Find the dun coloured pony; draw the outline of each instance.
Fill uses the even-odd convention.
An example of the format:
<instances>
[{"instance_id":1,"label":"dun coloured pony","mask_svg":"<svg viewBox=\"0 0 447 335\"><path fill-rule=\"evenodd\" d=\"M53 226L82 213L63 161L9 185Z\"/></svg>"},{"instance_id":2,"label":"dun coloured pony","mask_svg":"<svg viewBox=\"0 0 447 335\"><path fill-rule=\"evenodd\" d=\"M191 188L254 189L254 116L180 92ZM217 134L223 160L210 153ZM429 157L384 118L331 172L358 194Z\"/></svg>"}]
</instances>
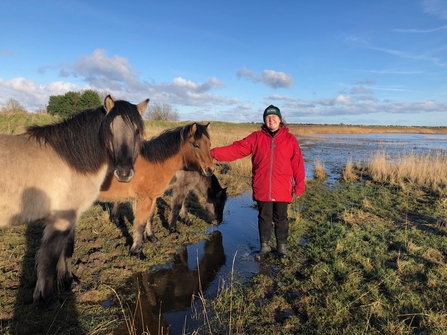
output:
<instances>
[{"instance_id":1,"label":"dun coloured pony","mask_svg":"<svg viewBox=\"0 0 447 335\"><path fill-rule=\"evenodd\" d=\"M213 175L214 165L210 152L211 145L208 131L209 123L205 126L197 123L193 123L188 125L167 130L150 140L144 142L140 154L135 163L135 176L129 184L122 184L109 177L105 181L101 188L98 200L104 202L132 202L134 215L133 232L133 243L130 249L130 254L144 258L142 251L143 238L155 242L157 239L152 232L150 224L146 225L149 229L145 230L146 224L155 207L157 197L163 195L173 176L178 170L185 168L198 171L207 176Z\"/></svg>"},{"instance_id":2,"label":"dun coloured pony","mask_svg":"<svg viewBox=\"0 0 447 335\"><path fill-rule=\"evenodd\" d=\"M188 216L186 203L189 193L196 189L198 191L204 196L206 200L205 208L212 224L220 224L223 219L223 214L224 208L227 198L226 188L222 188L217 178L214 174L211 176L205 176L195 171L181 170L174 175L168 189L172 191L172 202L169 229L171 233L176 232L177 228L176 224L179 218L184 224L190 226L192 223Z\"/></svg>"},{"instance_id":3,"label":"dun coloured pony","mask_svg":"<svg viewBox=\"0 0 447 335\"><path fill-rule=\"evenodd\" d=\"M53 280L57 278L58 288L69 288L73 282L73 276L71 272L71 260L74 250L74 230L79 217L91 206L98 196L100 187L108 173L118 182L130 182L134 174L134 162L139 152L144 132L144 124L141 116L146 110L149 98L136 106L126 101L115 101L108 95L102 107L77 113L61 122L50 125L29 127L25 133L18 135L0 135L0 165L2 169L0 176L0 228L43 220L45 226L40 247L36 255L37 273L37 281L33 296L34 301L49 309L59 308L60 304L53 290Z\"/></svg>"}]
</instances>

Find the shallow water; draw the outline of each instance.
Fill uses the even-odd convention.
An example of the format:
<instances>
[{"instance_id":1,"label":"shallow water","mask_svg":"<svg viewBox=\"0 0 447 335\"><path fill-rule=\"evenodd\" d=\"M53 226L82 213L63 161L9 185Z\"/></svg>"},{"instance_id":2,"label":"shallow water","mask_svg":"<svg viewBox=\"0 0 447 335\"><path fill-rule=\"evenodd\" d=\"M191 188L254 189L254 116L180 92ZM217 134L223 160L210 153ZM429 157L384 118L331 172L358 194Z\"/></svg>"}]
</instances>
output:
<instances>
[{"instance_id":1,"label":"shallow water","mask_svg":"<svg viewBox=\"0 0 447 335\"><path fill-rule=\"evenodd\" d=\"M152 334L166 334L179 335L197 328L200 323L191 317L192 310L191 305L193 301L197 312L201 312L197 294L201 285L205 299L215 297L223 282L228 286L233 268L238 275L237 280L243 280L261 272L268 275L275 269L261 267L254 259L259 246L257 223L257 211L251 198L251 192L228 199L225 209L224 220L219 226L209 226L210 240L184 247L171 264L160 266L144 274L137 274L129 284L130 290L140 291L143 309L142 319L134 323L148 326ZM341 176L341 172L347 161L360 162L371 158L373 152L385 150L390 155L412 152L425 153L435 150L447 155L447 135L405 134L362 134L360 135L317 135L299 139L305 162L307 179L312 179L313 163L317 158L323 163L329 175L328 183L334 182ZM116 330L115 334L125 334L128 332ZM162 332L159 327L164 327Z\"/></svg>"},{"instance_id":2,"label":"shallow water","mask_svg":"<svg viewBox=\"0 0 447 335\"><path fill-rule=\"evenodd\" d=\"M215 297L223 280L227 281L233 270L243 277L238 276L238 281L263 271L270 271L260 268L260 264L253 260L258 248L257 211L254 207L250 192L227 200L223 222L217 226L210 225L208 231L210 239L193 245L186 246L174 257L174 261L170 264L159 266L146 273L135 274L127 285L129 289L140 293L140 299L143 311L142 315L137 315L136 326L144 324L152 334L166 334L179 335L184 334L184 329L191 331L197 328L201 322L191 318L192 295L196 297L196 308L200 309L200 302L197 298L200 285L206 299ZM128 333L126 328L114 330L114 335L123 335ZM139 334L144 330L139 329Z\"/></svg>"},{"instance_id":3,"label":"shallow water","mask_svg":"<svg viewBox=\"0 0 447 335\"><path fill-rule=\"evenodd\" d=\"M329 176L329 181L335 181L339 179L342 173L342 169L350 159L354 163L366 162L371 159L374 152L380 152L385 151L391 156L407 153L423 154L431 152L437 152L441 154L447 154L447 134L419 134L397 133L386 133L384 134L333 134L315 135L307 137L298 138L305 162L306 172L306 179L313 179L314 162L318 160L323 164Z\"/></svg>"}]
</instances>

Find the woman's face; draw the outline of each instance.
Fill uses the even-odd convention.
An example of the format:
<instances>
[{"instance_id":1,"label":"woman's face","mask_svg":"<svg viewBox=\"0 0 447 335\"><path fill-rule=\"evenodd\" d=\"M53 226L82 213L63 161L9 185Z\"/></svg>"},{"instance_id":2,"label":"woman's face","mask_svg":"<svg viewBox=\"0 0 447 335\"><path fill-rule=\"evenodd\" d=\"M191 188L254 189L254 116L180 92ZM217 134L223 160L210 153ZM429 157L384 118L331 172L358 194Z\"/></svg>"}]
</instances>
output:
<instances>
[{"instance_id":1,"label":"woman's face","mask_svg":"<svg viewBox=\"0 0 447 335\"><path fill-rule=\"evenodd\" d=\"M281 120L277 115L273 114L266 116L265 121L265 123L268 129L273 132L279 129Z\"/></svg>"}]
</instances>

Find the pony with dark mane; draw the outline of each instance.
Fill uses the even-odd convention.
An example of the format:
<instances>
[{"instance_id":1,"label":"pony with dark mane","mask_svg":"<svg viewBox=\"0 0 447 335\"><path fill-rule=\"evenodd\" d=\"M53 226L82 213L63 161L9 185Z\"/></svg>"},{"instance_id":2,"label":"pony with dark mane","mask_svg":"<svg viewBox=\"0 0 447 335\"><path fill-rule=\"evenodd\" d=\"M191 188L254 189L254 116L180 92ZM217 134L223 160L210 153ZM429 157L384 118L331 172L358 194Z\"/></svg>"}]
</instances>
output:
<instances>
[{"instance_id":1,"label":"pony with dark mane","mask_svg":"<svg viewBox=\"0 0 447 335\"><path fill-rule=\"evenodd\" d=\"M192 191L197 191L205 197L205 207L210 223L216 225L222 223L224 208L227 198L227 188L222 188L217 177L213 174L212 176L204 176L196 171L180 170L173 177L168 188L172 193L171 213L169 223L169 231L172 233L177 232L177 221L179 220L184 224L190 226L192 223L188 216L188 209L187 204L188 196ZM150 222L153 223L153 215Z\"/></svg>"},{"instance_id":2,"label":"pony with dark mane","mask_svg":"<svg viewBox=\"0 0 447 335\"><path fill-rule=\"evenodd\" d=\"M139 152L144 132L143 114L148 106L149 98L137 105L125 101L115 101L108 95L102 107L77 113L61 122L50 125L29 127L25 133L18 135L0 134L0 165L2 169L0 176L0 228L43 220L45 226L40 247L36 255L37 273L37 281L33 296L34 301L49 309L59 308L60 304L53 291L53 282L56 277L58 288L69 288L72 284L71 260L74 250L74 230L79 217L91 206L98 196L100 187L107 174L118 182L130 182L134 175L134 163Z\"/></svg>"},{"instance_id":3,"label":"pony with dark mane","mask_svg":"<svg viewBox=\"0 0 447 335\"><path fill-rule=\"evenodd\" d=\"M130 249L130 254L144 258L142 251L142 241L147 239L153 242L157 241L150 224L146 225L154 209L157 198L163 195L172 178L177 171L183 168L198 171L206 176L211 176L214 171L214 164L210 152L211 141L208 131L209 125L202 125L198 123L194 123L184 126L166 130L158 136L144 142L140 154L135 163L135 175L131 182L125 184L119 183L110 177L106 179L101 188L98 200L104 202L114 202L115 207L122 202L131 202L133 206L134 219L133 228L133 243ZM119 214L119 210L116 208L111 212ZM110 220L116 223L113 215Z\"/></svg>"}]
</instances>

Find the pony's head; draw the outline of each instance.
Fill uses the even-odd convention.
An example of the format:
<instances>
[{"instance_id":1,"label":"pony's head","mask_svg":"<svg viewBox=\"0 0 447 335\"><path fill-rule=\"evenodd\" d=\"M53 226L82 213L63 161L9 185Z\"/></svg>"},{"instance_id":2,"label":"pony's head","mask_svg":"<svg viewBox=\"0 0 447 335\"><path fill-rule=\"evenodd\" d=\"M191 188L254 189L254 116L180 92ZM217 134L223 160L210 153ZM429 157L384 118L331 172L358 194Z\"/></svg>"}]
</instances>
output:
<instances>
[{"instance_id":1,"label":"pony's head","mask_svg":"<svg viewBox=\"0 0 447 335\"><path fill-rule=\"evenodd\" d=\"M149 103L149 98L136 105L120 100L114 101L109 94L104 101L104 108L106 112L106 116L104 120L101 133L103 142L104 143L113 167L114 176L121 182L130 182L134 175L134 163L139 153L144 134L144 123L142 117Z\"/></svg>"},{"instance_id":2,"label":"pony's head","mask_svg":"<svg viewBox=\"0 0 447 335\"><path fill-rule=\"evenodd\" d=\"M213 159L210 153L210 149L211 145L210 138L208 131L210 124L204 125L197 123L192 123L192 124L184 126L181 132L181 136L184 143L184 168L188 170L195 170L200 172L205 176L211 176L215 170Z\"/></svg>"},{"instance_id":3,"label":"pony's head","mask_svg":"<svg viewBox=\"0 0 447 335\"><path fill-rule=\"evenodd\" d=\"M227 200L227 188L221 188L217 179L214 174L212 176L211 187L207 191L206 203L205 207L210 218L212 224L220 224L223 220L224 210L225 204Z\"/></svg>"}]
</instances>

